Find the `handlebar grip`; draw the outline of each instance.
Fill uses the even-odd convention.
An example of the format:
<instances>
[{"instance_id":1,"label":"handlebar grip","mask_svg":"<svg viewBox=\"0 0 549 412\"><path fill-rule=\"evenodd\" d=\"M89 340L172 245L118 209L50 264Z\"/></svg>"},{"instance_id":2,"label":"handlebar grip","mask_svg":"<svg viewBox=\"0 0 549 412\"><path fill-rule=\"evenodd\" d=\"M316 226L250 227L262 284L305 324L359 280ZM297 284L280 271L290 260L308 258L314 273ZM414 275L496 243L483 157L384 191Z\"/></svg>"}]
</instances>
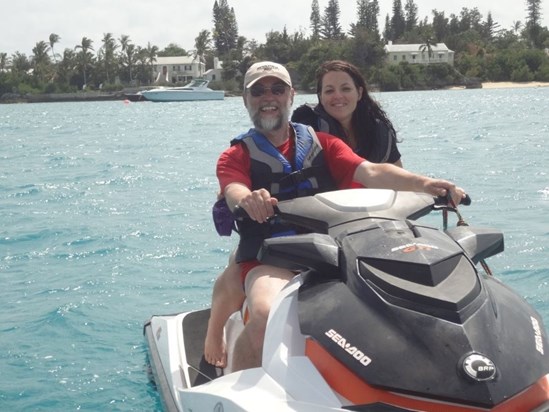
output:
<instances>
[{"instance_id":1,"label":"handlebar grip","mask_svg":"<svg viewBox=\"0 0 549 412\"><path fill-rule=\"evenodd\" d=\"M464 198L461 199L460 204L461 205L467 206L471 205L472 200L468 194L466 194Z\"/></svg>"},{"instance_id":2,"label":"handlebar grip","mask_svg":"<svg viewBox=\"0 0 549 412\"><path fill-rule=\"evenodd\" d=\"M438 206L448 206L451 202L449 201L450 197L449 195L445 196L437 196L435 199L435 205ZM472 201L469 195L467 194L462 198L460 202L460 205L468 206L470 205Z\"/></svg>"},{"instance_id":3,"label":"handlebar grip","mask_svg":"<svg viewBox=\"0 0 549 412\"><path fill-rule=\"evenodd\" d=\"M249 216L245 209L236 205L233 211L233 213L235 220L240 221L245 220L243 219L249 218Z\"/></svg>"}]
</instances>

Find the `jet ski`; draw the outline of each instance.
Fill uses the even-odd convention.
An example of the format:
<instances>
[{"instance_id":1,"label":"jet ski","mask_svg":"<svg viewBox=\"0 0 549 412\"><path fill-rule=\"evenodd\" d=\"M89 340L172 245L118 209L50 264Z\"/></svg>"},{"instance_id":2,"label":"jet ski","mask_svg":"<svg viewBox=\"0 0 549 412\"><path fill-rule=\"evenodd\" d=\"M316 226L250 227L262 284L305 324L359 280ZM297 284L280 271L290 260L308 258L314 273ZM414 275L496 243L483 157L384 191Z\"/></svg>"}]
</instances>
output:
<instances>
[{"instance_id":1,"label":"jet ski","mask_svg":"<svg viewBox=\"0 0 549 412\"><path fill-rule=\"evenodd\" d=\"M485 259L504 251L504 239L500 230L466 225L455 206L426 194L370 189L353 189L330 192L279 202L276 218L303 228L303 233L265 240L258 257L262 262L301 271L280 293L271 310L267 326L261 367L233 372L230 360L231 349L243 326L244 310L234 313L226 324L225 332L229 361L225 369L216 368L205 361L202 350L210 309L150 317L144 327L152 375L166 411L189 412L218 411L290 411L311 412L334 411L434 411L439 412L490 411L549 411L549 348L543 319L525 300L489 272ZM434 211L442 211L444 225L440 228L417 220ZM448 215L455 211L459 218L458 225L448 228Z\"/></svg>"}]
</instances>

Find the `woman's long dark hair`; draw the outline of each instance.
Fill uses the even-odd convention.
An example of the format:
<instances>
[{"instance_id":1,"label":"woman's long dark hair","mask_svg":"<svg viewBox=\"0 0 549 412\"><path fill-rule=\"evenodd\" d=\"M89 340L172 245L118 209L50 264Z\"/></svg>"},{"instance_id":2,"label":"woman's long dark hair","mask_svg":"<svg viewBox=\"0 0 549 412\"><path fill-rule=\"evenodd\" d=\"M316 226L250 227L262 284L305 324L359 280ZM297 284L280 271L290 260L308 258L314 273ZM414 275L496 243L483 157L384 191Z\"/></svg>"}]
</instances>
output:
<instances>
[{"instance_id":1,"label":"woman's long dark hair","mask_svg":"<svg viewBox=\"0 0 549 412\"><path fill-rule=\"evenodd\" d=\"M361 98L358 102L352 118L352 126L357 140L357 144L364 153L368 154L372 151L375 138L367 138L375 135L377 129L376 120L378 120L386 125L396 136L396 132L392 123L385 112L375 100L369 95L365 79L357 67L348 62L340 60L332 60L324 63L319 67L316 73L317 85L317 96L321 107L320 99L324 75L330 72L337 71L345 72L352 78L354 83L357 88L362 88L363 92Z\"/></svg>"}]
</instances>

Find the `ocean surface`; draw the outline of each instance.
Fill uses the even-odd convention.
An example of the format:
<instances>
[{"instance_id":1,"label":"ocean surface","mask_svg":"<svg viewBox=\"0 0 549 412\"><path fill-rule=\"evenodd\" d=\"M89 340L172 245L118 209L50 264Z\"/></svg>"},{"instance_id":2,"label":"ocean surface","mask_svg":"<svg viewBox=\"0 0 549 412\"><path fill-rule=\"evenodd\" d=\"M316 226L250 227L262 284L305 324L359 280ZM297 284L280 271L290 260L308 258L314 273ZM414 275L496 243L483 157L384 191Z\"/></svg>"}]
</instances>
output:
<instances>
[{"instance_id":1,"label":"ocean surface","mask_svg":"<svg viewBox=\"0 0 549 412\"><path fill-rule=\"evenodd\" d=\"M142 332L143 323L153 314L174 313L208 306L214 279L224 266L237 238L218 238L211 221L211 206L218 188L215 172L216 159L231 138L251 127L240 97L211 102L155 103L98 102L0 105L0 411L161 411L160 399L147 375L147 351ZM397 127L404 166L413 171L453 180L466 189L474 203L460 210L468 224L500 228L505 233L506 251L488 261L495 275L529 301L549 323L549 88L456 90L375 94ZM295 105L317 101L314 95L297 95ZM429 223L439 224L440 219L429 216Z\"/></svg>"}]
</instances>

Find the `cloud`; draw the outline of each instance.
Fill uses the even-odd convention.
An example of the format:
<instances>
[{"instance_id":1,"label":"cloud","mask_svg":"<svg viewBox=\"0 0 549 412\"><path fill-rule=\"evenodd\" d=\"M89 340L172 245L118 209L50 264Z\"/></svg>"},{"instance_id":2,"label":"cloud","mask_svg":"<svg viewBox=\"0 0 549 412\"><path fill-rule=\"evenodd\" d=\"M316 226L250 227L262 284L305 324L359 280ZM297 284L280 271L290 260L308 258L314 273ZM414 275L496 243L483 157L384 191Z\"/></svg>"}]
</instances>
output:
<instances>
[{"instance_id":1,"label":"cloud","mask_svg":"<svg viewBox=\"0 0 549 412\"><path fill-rule=\"evenodd\" d=\"M170 43L175 43L188 50L193 49L196 36L202 29L213 30L212 14L214 0L193 2L177 0L158 1L142 0L89 0L85 2L70 0L18 0L7 2L2 6L3 20L0 26L0 51L10 55L16 51L31 55L31 50L38 41L48 41L50 33L57 33L62 38L56 46L57 53L66 48L72 48L81 43L82 36L92 39L95 51L100 47L103 34L110 32L117 40L123 34L128 35L134 44L146 47L148 42L162 49ZM282 31L286 25L289 34L300 30L308 33L311 1L279 0L273 3L245 0L228 0L228 5L234 8L240 34L261 43L265 42L265 34L272 30ZM450 3L437 0L416 0L420 18L432 18L431 9L445 11L446 17L453 13L458 15L463 7L472 8L477 7L485 19L489 11L502 28L510 28L514 20L526 21L526 1L517 0L485 0L479 4L478 0L458 0ZM340 19L343 29L347 32L350 23L356 19L356 1L340 0ZM379 26L383 29L386 13L392 13L392 0L380 0ZM321 14L329 0L319 0ZM549 10L544 13L544 25L548 25Z\"/></svg>"}]
</instances>

